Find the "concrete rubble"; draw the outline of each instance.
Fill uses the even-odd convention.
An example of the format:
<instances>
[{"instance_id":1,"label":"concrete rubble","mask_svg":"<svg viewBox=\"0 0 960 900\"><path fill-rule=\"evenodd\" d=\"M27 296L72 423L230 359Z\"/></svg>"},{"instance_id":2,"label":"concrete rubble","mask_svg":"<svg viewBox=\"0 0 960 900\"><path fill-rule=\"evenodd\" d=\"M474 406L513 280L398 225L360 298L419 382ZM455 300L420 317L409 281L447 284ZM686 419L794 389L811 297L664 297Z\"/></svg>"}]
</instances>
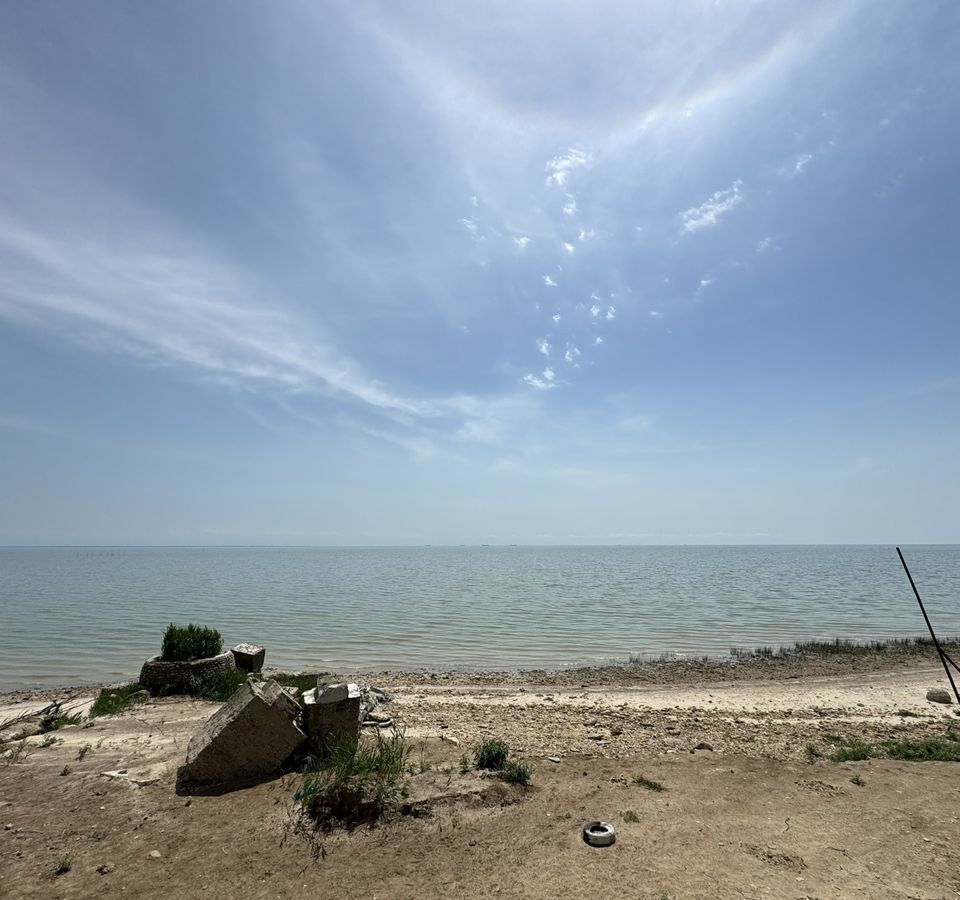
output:
<instances>
[{"instance_id":1,"label":"concrete rubble","mask_svg":"<svg viewBox=\"0 0 960 900\"><path fill-rule=\"evenodd\" d=\"M361 692L356 684L344 684L324 685L318 680L318 686L303 693L304 723L307 736L313 745L320 746L358 740L361 717Z\"/></svg>"},{"instance_id":2,"label":"concrete rubble","mask_svg":"<svg viewBox=\"0 0 960 900\"><path fill-rule=\"evenodd\" d=\"M249 679L192 737L188 746L186 762L180 773L189 782L211 785L226 785L262 778L276 772L291 755L302 746L307 737L301 727L301 706L272 679L262 682Z\"/></svg>"},{"instance_id":3,"label":"concrete rubble","mask_svg":"<svg viewBox=\"0 0 960 900\"><path fill-rule=\"evenodd\" d=\"M240 670L248 673L259 672L263 669L265 657L265 648L261 646L249 643L241 643L232 648L232 652L236 666Z\"/></svg>"}]
</instances>

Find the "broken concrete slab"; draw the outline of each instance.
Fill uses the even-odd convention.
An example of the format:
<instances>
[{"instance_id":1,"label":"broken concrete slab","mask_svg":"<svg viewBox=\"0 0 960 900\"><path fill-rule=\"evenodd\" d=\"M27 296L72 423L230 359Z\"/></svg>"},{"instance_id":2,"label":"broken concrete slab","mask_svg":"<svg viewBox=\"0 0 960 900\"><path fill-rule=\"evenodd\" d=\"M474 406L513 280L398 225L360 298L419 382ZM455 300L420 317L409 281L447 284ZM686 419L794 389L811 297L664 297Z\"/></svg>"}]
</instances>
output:
<instances>
[{"instance_id":1,"label":"broken concrete slab","mask_svg":"<svg viewBox=\"0 0 960 900\"><path fill-rule=\"evenodd\" d=\"M199 784L227 786L256 780L277 772L286 760L304 743L306 737L299 723L301 709L298 703L283 690L273 679L263 682L248 680L193 736L188 745L186 761L180 773L185 781Z\"/></svg>"},{"instance_id":2,"label":"broken concrete slab","mask_svg":"<svg viewBox=\"0 0 960 900\"><path fill-rule=\"evenodd\" d=\"M303 692L305 730L310 741L316 745L327 745L344 741L356 741L359 736L361 713L361 692L356 684L337 684L324 687L318 683L317 688Z\"/></svg>"},{"instance_id":3,"label":"broken concrete slab","mask_svg":"<svg viewBox=\"0 0 960 900\"><path fill-rule=\"evenodd\" d=\"M261 646L248 643L241 643L232 648L232 652L237 668L247 673L258 672L262 670L265 658L265 648Z\"/></svg>"}]
</instances>

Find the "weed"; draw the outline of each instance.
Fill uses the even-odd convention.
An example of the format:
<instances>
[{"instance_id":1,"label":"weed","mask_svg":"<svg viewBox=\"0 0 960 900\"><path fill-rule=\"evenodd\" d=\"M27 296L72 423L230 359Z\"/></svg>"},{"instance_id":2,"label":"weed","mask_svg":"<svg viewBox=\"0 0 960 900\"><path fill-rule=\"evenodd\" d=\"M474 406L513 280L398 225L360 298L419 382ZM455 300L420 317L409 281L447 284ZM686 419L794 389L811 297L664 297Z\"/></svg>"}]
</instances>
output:
<instances>
[{"instance_id":1,"label":"weed","mask_svg":"<svg viewBox=\"0 0 960 900\"><path fill-rule=\"evenodd\" d=\"M163 637L161 659L165 661L182 661L206 658L216 656L222 652L222 639L219 631L207 627L190 624L186 626L180 626L170 623Z\"/></svg>"},{"instance_id":2,"label":"weed","mask_svg":"<svg viewBox=\"0 0 960 900\"><path fill-rule=\"evenodd\" d=\"M26 739L22 739L11 746L3 752L4 765L9 765L21 762L31 751Z\"/></svg>"},{"instance_id":3,"label":"weed","mask_svg":"<svg viewBox=\"0 0 960 900\"><path fill-rule=\"evenodd\" d=\"M75 714L66 714L44 719L41 725L41 733L46 733L57 730L66 726L79 725L83 717L79 712Z\"/></svg>"},{"instance_id":4,"label":"weed","mask_svg":"<svg viewBox=\"0 0 960 900\"><path fill-rule=\"evenodd\" d=\"M835 762L841 762L860 761L868 759L874 754L874 748L869 744L857 738L854 738L843 742L831 755L830 759Z\"/></svg>"},{"instance_id":5,"label":"weed","mask_svg":"<svg viewBox=\"0 0 960 900\"><path fill-rule=\"evenodd\" d=\"M903 709L896 711L896 715L903 717L914 717L918 718L922 717L918 713Z\"/></svg>"},{"instance_id":6,"label":"weed","mask_svg":"<svg viewBox=\"0 0 960 900\"><path fill-rule=\"evenodd\" d=\"M640 821L640 817L635 811L631 810L627 810L621 813L622 819L626 822L632 823L636 823Z\"/></svg>"},{"instance_id":7,"label":"weed","mask_svg":"<svg viewBox=\"0 0 960 900\"><path fill-rule=\"evenodd\" d=\"M58 743L59 739L51 734L47 734L42 741L39 746L40 748L45 749Z\"/></svg>"},{"instance_id":8,"label":"weed","mask_svg":"<svg viewBox=\"0 0 960 900\"><path fill-rule=\"evenodd\" d=\"M99 830L95 830L91 835L91 840L99 841L103 839L107 834L103 831Z\"/></svg>"},{"instance_id":9,"label":"weed","mask_svg":"<svg viewBox=\"0 0 960 900\"><path fill-rule=\"evenodd\" d=\"M303 778L302 786L295 796L301 802L306 813L321 827L350 826L377 819L402 796L406 784L404 776L411 749L402 731L395 728L389 736L378 730L371 739L342 741L326 749L325 753L315 760Z\"/></svg>"},{"instance_id":10,"label":"weed","mask_svg":"<svg viewBox=\"0 0 960 900\"><path fill-rule=\"evenodd\" d=\"M853 776L850 780L851 783L857 786L864 786L866 783L859 774Z\"/></svg>"},{"instance_id":11,"label":"weed","mask_svg":"<svg viewBox=\"0 0 960 900\"><path fill-rule=\"evenodd\" d=\"M823 753L813 744L807 744L805 748L805 756L808 763L813 764L818 759L823 758Z\"/></svg>"},{"instance_id":12,"label":"weed","mask_svg":"<svg viewBox=\"0 0 960 900\"><path fill-rule=\"evenodd\" d=\"M473 753L476 766L481 769L498 771L504 767L509 755L509 747L503 740L495 738L491 738L484 741L474 748Z\"/></svg>"},{"instance_id":13,"label":"weed","mask_svg":"<svg viewBox=\"0 0 960 900\"><path fill-rule=\"evenodd\" d=\"M633 784L655 792L662 792L666 789L663 784L657 781L649 779L641 775L633 777Z\"/></svg>"},{"instance_id":14,"label":"weed","mask_svg":"<svg viewBox=\"0 0 960 900\"><path fill-rule=\"evenodd\" d=\"M823 735L823 740L827 743L836 746L841 746L844 742L843 738L835 734L829 733Z\"/></svg>"},{"instance_id":15,"label":"weed","mask_svg":"<svg viewBox=\"0 0 960 900\"><path fill-rule=\"evenodd\" d=\"M190 678L187 687L188 693L206 700L224 702L230 698L247 680L247 674L241 670L235 669L221 669Z\"/></svg>"},{"instance_id":16,"label":"weed","mask_svg":"<svg viewBox=\"0 0 960 900\"><path fill-rule=\"evenodd\" d=\"M960 744L948 737L928 737L918 740L891 741L882 743L881 747L885 755L892 759L912 761L941 761L960 762Z\"/></svg>"},{"instance_id":17,"label":"weed","mask_svg":"<svg viewBox=\"0 0 960 900\"><path fill-rule=\"evenodd\" d=\"M102 716L119 714L146 700L149 695L139 683L133 683L114 688L102 689L91 708L89 714L91 718Z\"/></svg>"},{"instance_id":18,"label":"weed","mask_svg":"<svg viewBox=\"0 0 960 900\"><path fill-rule=\"evenodd\" d=\"M506 762L499 772L500 778L504 781L511 784L517 784L525 787L529 784L533 771L532 766L526 763L512 760Z\"/></svg>"},{"instance_id":19,"label":"weed","mask_svg":"<svg viewBox=\"0 0 960 900\"><path fill-rule=\"evenodd\" d=\"M67 853L60 856L57 860L53 868L52 873L54 877L63 875L70 871L72 867L72 858L71 854Z\"/></svg>"},{"instance_id":20,"label":"weed","mask_svg":"<svg viewBox=\"0 0 960 900\"><path fill-rule=\"evenodd\" d=\"M459 768L460 774L466 774L470 771L471 765L468 756L465 754L463 754L460 759L459 764Z\"/></svg>"},{"instance_id":21,"label":"weed","mask_svg":"<svg viewBox=\"0 0 960 900\"><path fill-rule=\"evenodd\" d=\"M75 758L79 761L82 761L90 750L92 749L90 744L83 744L78 750L77 757Z\"/></svg>"},{"instance_id":22,"label":"weed","mask_svg":"<svg viewBox=\"0 0 960 900\"><path fill-rule=\"evenodd\" d=\"M66 776L70 774L72 770L71 766L65 765L60 772L60 776Z\"/></svg>"}]
</instances>

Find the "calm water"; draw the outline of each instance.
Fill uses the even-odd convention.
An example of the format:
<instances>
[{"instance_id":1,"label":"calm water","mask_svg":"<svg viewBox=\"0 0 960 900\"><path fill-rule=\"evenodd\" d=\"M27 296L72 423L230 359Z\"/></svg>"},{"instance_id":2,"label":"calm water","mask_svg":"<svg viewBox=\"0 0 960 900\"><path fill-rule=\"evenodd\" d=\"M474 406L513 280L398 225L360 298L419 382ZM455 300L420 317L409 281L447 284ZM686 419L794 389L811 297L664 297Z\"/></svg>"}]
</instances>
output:
<instances>
[{"instance_id":1,"label":"calm water","mask_svg":"<svg viewBox=\"0 0 960 900\"><path fill-rule=\"evenodd\" d=\"M163 628L171 621L205 623L219 628L228 647L243 640L265 644L268 664L329 669L444 668L523 668L626 659L629 654L692 653L726 654L732 646L787 643L806 638L872 638L923 634L924 626L893 547L503 547L373 549L235 548L0 549L0 690L31 685L120 679L136 675L144 658L158 651ZM939 634L960 633L960 546L905 547L905 552Z\"/></svg>"}]
</instances>

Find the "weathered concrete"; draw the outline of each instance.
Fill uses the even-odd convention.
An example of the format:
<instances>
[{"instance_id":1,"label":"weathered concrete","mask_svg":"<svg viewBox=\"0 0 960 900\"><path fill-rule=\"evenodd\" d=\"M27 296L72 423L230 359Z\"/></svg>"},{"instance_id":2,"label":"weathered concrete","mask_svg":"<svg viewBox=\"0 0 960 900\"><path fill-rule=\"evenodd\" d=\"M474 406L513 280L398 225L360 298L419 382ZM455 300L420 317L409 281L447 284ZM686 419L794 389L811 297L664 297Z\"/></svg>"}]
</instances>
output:
<instances>
[{"instance_id":1,"label":"weathered concrete","mask_svg":"<svg viewBox=\"0 0 960 900\"><path fill-rule=\"evenodd\" d=\"M234 647L231 651L234 657L237 668L245 672L259 672L262 670L265 658L265 648L248 643L241 643Z\"/></svg>"},{"instance_id":2,"label":"weathered concrete","mask_svg":"<svg viewBox=\"0 0 960 900\"><path fill-rule=\"evenodd\" d=\"M236 668L233 653L228 650L216 656L196 660L174 661L166 661L157 656L152 657L143 664L138 682L154 695L189 693L197 681L220 670L231 670Z\"/></svg>"},{"instance_id":3,"label":"weathered concrete","mask_svg":"<svg viewBox=\"0 0 960 900\"><path fill-rule=\"evenodd\" d=\"M186 761L181 773L186 780L202 784L227 785L255 780L274 773L306 740L298 722L301 710L299 704L274 681L258 682L249 679L193 736L188 745Z\"/></svg>"},{"instance_id":4,"label":"weathered concrete","mask_svg":"<svg viewBox=\"0 0 960 900\"><path fill-rule=\"evenodd\" d=\"M303 692L305 730L310 740L316 745L320 745L358 739L361 714L361 695L357 684L342 684L323 687L318 683L318 688Z\"/></svg>"}]
</instances>

